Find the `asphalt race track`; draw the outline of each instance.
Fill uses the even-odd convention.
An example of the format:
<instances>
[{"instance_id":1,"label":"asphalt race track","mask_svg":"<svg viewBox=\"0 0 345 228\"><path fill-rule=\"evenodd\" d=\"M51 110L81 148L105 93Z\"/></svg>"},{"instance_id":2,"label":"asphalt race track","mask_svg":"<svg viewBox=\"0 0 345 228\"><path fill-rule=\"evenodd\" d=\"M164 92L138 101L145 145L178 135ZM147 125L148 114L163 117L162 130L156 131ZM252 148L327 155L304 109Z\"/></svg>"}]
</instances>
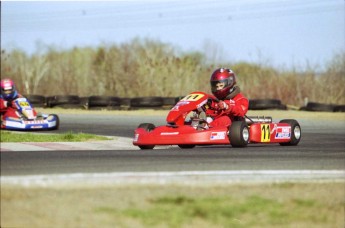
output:
<instances>
[{"instance_id":1,"label":"asphalt race track","mask_svg":"<svg viewBox=\"0 0 345 228\"><path fill-rule=\"evenodd\" d=\"M345 123L341 121L318 122L306 119L299 120L302 130L302 138L300 144L294 147L285 147L278 145L250 145L245 148L234 148L230 146L199 146L192 149L182 149L173 146L165 147L157 147L153 150L140 150L133 146L133 150L81 151L35 151L1 152L1 176L26 175L57 174L89 173L138 172L210 171L245 170L345 170ZM71 114L60 114L61 124L57 133L62 133L70 131L115 136L132 137L135 128L142 122L151 122L157 125L164 124L165 117L155 116L146 116L139 118L132 116L120 116L106 115L102 116L92 115L82 116Z\"/></svg>"}]
</instances>

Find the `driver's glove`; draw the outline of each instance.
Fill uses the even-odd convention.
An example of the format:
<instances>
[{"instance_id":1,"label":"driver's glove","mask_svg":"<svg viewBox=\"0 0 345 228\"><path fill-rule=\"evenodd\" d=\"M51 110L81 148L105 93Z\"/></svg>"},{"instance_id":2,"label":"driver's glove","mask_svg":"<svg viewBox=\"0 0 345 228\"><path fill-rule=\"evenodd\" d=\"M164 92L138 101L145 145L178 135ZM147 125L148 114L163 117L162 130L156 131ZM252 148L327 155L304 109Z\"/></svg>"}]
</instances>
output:
<instances>
[{"instance_id":1,"label":"driver's glove","mask_svg":"<svg viewBox=\"0 0 345 228\"><path fill-rule=\"evenodd\" d=\"M212 110L216 110L219 109L218 104L218 103L209 98L207 102L208 107Z\"/></svg>"},{"instance_id":2,"label":"driver's glove","mask_svg":"<svg viewBox=\"0 0 345 228\"><path fill-rule=\"evenodd\" d=\"M218 109L222 110L226 110L230 107L229 106L225 101L219 101L218 105Z\"/></svg>"}]
</instances>

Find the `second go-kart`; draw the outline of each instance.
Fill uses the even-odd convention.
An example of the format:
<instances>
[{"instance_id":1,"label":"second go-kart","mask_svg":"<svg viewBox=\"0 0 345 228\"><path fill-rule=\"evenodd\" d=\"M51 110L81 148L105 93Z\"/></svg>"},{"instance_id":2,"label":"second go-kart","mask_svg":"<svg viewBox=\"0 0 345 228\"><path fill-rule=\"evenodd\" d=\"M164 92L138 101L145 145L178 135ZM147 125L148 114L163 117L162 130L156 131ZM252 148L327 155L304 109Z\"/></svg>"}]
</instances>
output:
<instances>
[{"instance_id":1,"label":"second go-kart","mask_svg":"<svg viewBox=\"0 0 345 228\"><path fill-rule=\"evenodd\" d=\"M142 123L136 128L133 141L133 145L137 146L142 149L152 149L157 145L177 145L181 148L192 148L198 145L231 145L234 147L244 147L251 143L256 143L269 144L276 143L285 146L294 146L298 144L301 138L301 128L298 122L293 119L285 119L278 122L273 122L272 117L246 116L241 120L233 121L230 127L224 126L211 127L208 123L206 113L210 99L215 99L212 95L207 94L203 92L192 92L177 103L169 112L166 119L167 124L163 126L156 126L151 123Z\"/></svg>"},{"instance_id":2,"label":"second go-kart","mask_svg":"<svg viewBox=\"0 0 345 228\"><path fill-rule=\"evenodd\" d=\"M5 114L1 118L1 129L14 130L55 130L59 128L59 117L55 114L38 114L26 97L16 98L12 103L12 107L9 107Z\"/></svg>"}]
</instances>

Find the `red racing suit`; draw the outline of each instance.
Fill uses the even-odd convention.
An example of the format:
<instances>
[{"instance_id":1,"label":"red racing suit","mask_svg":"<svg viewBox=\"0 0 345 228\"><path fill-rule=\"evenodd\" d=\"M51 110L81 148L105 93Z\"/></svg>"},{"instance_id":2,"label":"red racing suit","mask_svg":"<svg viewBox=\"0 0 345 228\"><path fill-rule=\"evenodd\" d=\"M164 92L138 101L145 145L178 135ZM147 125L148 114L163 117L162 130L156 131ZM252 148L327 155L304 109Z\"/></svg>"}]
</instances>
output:
<instances>
[{"instance_id":1,"label":"red racing suit","mask_svg":"<svg viewBox=\"0 0 345 228\"><path fill-rule=\"evenodd\" d=\"M209 123L210 128L211 127L222 126L230 126L233 121L237 119L242 119L248 111L249 103L248 99L242 94L241 94L238 89L238 92L234 94L229 94L223 101L227 104L227 108L223 110L220 110L217 106L217 104L213 105L214 107L207 110L206 114L214 119L213 121Z\"/></svg>"},{"instance_id":2,"label":"red racing suit","mask_svg":"<svg viewBox=\"0 0 345 228\"><path fill-rule=\"evenodd\" d=\"M16 94L18 95L14 98L10 100L8 100L4 99L1 95L0 98L0 115L2 119L3 115L4 117L6 113L9 108L9 103L11 106L14 99L15 101L15 99L23 97L21 94Z\"/></svg>"}]
</instances>

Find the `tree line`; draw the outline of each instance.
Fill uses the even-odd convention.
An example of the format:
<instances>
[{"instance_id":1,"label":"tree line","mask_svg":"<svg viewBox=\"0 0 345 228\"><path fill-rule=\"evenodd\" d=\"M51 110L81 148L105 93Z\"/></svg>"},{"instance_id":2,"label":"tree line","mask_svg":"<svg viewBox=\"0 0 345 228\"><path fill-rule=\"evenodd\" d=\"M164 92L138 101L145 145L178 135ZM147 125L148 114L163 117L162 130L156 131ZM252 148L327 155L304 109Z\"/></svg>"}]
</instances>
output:
<instances>
[{"instance_id":1,"label":"tree line","mask_svg":"<svg viewBox=\"0 0 345 228\"><path fill-rule=\"evenodd\" d=\"M14 80L20 93L25 94L38 94L46 96L61 95L68 95L89 96L95 95L102 96L135 97L156 96L171 97L185 95L192 91L199 91L210 92L209 77L217 67L229 67L236 73L238 84L245 95L250 99L279 99L284 103L298 106L302 106L306 100L323 103L338 104L345 104L345 53L336 54L332 60L321 73L313 67L300 71L294 68L290 69L276 69L270 65L244 62L229 62L209 60L206 55L200 52L180 52L173 46L162 42L145 39L135 39L122 44L101 45L97 47L77 47L67 50L59 50L51 46L45 51L30 55L21 50L15 49L10 51L2 50L1 55L1 78L8 77Z\"/></svg>"}]
</instances>

